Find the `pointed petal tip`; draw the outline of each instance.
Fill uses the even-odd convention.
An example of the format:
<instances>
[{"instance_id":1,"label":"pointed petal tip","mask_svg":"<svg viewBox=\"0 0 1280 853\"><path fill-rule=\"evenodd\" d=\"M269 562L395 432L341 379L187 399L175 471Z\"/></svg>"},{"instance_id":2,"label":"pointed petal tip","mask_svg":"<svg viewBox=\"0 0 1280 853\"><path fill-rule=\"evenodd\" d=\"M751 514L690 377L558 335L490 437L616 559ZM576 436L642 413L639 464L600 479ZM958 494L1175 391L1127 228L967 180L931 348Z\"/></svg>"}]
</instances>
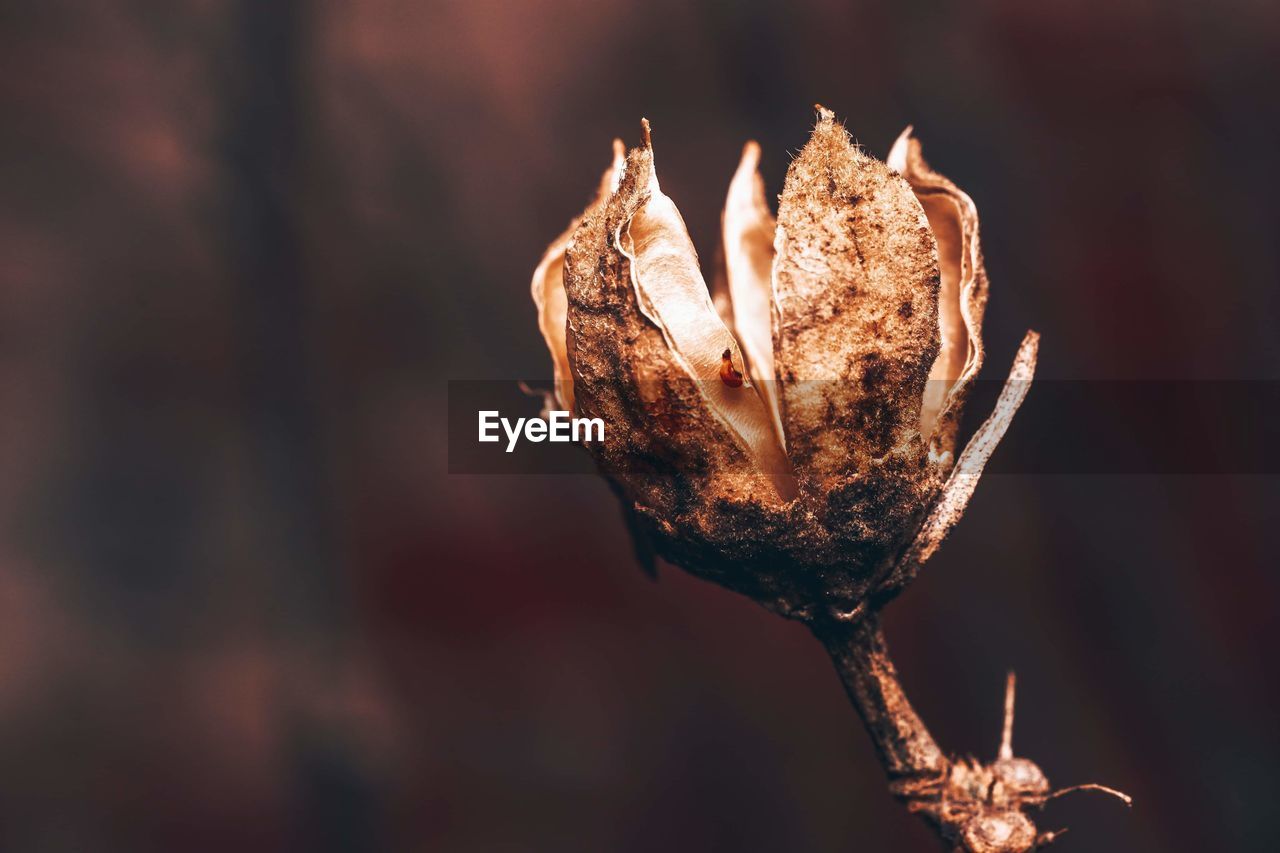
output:
<instances>
[{"instance_id":1,"label":"pointed petal tip","mask_svg":"<svg viewBox=\"0 0 1280 853\"><path fill-rule=\"evenodd\" d=\"M912 125L907 125L894 142L886 158L886 163L892 170L905 175L908 165L908 153L910 145L914 138L914 129Z\"/></svg>"},{"instance_id":2,"label":"pointed petal tip","mask_svg":"<svg viewBox=\"0 0 1280 853\"><path fill-rule=\"evenodd\" d=\"M750 140L744 144L741 155L740 160L735 173L735 179L744 173L751 174L757 172L761 156L761 151L760 147L756 141Z\"/></svg>"},{"instance_id":3,"label":"pointed petal tip","mask_svg":"<svg viewBox=\"0 0 1280 853\"><path fill-rule=\"evenodd\" d=\"M1010 379L1022 381L1030 381L1034 376L1038 355L1038 349L1040 341L1040 334L1034 330L1028 330L1025 335L1020 345L1010 372Z\"/></svg>"},{"instance_id":4,"label":"pointed petal tip","mask_svg":"<svg viewBox=\"0 0 1280 853\"><path fill-rule=\"evenodd\" d=\"M811 131L811 139L820 139L832 144L842 141L854 145L856 155L858 151L844 123L837 119L835 112L816 103L817 118Z\"/></svg>"},{"instance_id":5,"label":"pointed petal tip","mask_svg":"<svg viewBox=\"0 0 1280 853\"><path fill-rule=\"evenodd\" d=\"M609 168L601 179L600 195L602 199L606 199L610 195L617 192L626 163L626 146L622 139L616 137L612 143L612 160Z\"/></svg>"},{"instance_id":6,"label":"pointed petal tip","mask_svg":"<svg viewBox=\"0 0 1280 853\"><path fill-rule=\"evenodd\" d=\"M651 132L651 126L649 121L647 118L641 117L642 147L648 149L652 149Z\"/></svg>"}]
</instances>

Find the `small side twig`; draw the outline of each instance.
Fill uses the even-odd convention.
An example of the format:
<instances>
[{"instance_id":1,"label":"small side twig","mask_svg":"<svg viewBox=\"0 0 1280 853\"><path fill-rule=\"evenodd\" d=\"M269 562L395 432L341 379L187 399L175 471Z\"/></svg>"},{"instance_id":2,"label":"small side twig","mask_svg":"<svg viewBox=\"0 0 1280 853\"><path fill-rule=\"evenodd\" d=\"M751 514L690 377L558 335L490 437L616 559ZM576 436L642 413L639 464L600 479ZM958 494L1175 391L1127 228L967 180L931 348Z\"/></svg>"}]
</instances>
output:
<instances>
[{"instance_id":1,"label":"small side twig","mask_svg":"<svg viewBox=\"0 0 1280 853\"><path fill-rule=\"evenodd\" d=\"M1016 682L1013 672L1007 677L1002 735L996 759L986 765L972 758L954 758L943 753L911 705L897 677L876 614L868 614L854 623L830 622L811 626L830 654L848 694L871 737L888 776L890 791L929 823L952 849L966 853L1027 853L1047 846L1065 833L1065 829L1041 833L1026 812L1072 790L1100 790L1115 795L1129 805L1132 799L1117 791L1097 784L1078 785L1052 793L1046 776L1034 762L1014 756L1012 742Z\"/></svg>"}]
</instances>

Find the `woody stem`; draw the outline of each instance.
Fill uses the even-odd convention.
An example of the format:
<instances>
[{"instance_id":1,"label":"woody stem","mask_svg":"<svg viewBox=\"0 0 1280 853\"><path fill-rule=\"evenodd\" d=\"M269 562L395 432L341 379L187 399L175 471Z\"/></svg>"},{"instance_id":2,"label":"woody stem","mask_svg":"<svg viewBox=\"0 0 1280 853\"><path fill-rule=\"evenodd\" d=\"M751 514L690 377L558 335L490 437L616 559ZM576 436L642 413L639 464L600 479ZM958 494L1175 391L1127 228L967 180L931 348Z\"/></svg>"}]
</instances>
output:
<instances>
[{"instance_id":1,"label":"woody stem","mask_svg":"<svg viewBox=\"0 0 1280 853\"><path fill-rule=\"evenodd\" d=\"M827 648L848 695L872 739L890 781L901 794L912 782L941 778L950 763L908 701L889 655L877 615L873 613L852 624L832 622L812 625L813 631Z\"/></svg>"}]
</instances>

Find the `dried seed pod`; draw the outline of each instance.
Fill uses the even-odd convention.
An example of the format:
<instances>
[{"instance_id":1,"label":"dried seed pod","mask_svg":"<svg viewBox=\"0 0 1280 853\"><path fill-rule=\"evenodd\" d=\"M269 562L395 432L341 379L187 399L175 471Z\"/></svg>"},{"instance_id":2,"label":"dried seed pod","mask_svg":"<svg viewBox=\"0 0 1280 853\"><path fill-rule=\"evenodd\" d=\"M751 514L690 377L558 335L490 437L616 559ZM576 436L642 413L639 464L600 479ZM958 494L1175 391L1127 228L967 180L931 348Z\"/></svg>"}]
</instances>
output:
<instances>
[{"instance_id":1,"label":"dried seed pod","mask_svg":"<svg viewBox=\"0 0 1280 853\"><path fill-rule=\"evenodd\" d=\"M608 178L611 190L548 250L534 282L543 330L557 367L558 391L579 415L605 419L607 440L588 447L622 499L637 531L671 562L750 596L780 614L813 621L853 618L893 594L919 569L960 514L986 459L1021 401L1034 364L1034 340L1029 337L999 407L952 471L951 450L963 393L981 360L980 320L986 286L977 241L976 213L965 195L927 168L909 142L895 152L897 172L859 151L829 111L821 110L813 135L788 172L776 225L757 172L759 147L748 143L725 200L721 273L713 301L679 211L659 186L649 135ZM559 280L564 300L563 339L556 300ZM940 379L941 396L930 397L929 377Z\"/></svg>"}]
</instances>

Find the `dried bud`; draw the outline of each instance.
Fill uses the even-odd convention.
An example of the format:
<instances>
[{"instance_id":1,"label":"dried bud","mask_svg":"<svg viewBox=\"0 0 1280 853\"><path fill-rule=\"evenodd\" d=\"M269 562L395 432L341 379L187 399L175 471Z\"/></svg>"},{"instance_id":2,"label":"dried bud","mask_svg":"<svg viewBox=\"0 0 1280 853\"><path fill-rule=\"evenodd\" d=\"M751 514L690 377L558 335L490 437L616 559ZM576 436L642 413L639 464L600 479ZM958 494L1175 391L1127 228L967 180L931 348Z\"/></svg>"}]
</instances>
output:
<instances>
[{"instance_id":1,"label":"dried bud","mask_svg":"<svg viewBox=\"0 0 1280 853\"><path fill-rule=\"evenodd\" d=\"M555 403L579 416L604 418L609 440L589 447L642 532L669 561L744 593L783 615L806 619L851 619L908 582L961 514L978 476L1026 391L1034 363L1036 338L1029 333L997 409L956 462L955 435L964 395L982 361L980 325L986 294L974 207L968 196L925 164L908 128L885 164L859 151L830 112L822 109L811 139L789 168L775 225L758 171L759 147L749 142L730 185L722 222L723 242L714 300L680 214L658 183L647 122L642 146L616 158L595 201L548 250L533 278L533 294L556 373Z\"/></svg>"}]
</instances>

